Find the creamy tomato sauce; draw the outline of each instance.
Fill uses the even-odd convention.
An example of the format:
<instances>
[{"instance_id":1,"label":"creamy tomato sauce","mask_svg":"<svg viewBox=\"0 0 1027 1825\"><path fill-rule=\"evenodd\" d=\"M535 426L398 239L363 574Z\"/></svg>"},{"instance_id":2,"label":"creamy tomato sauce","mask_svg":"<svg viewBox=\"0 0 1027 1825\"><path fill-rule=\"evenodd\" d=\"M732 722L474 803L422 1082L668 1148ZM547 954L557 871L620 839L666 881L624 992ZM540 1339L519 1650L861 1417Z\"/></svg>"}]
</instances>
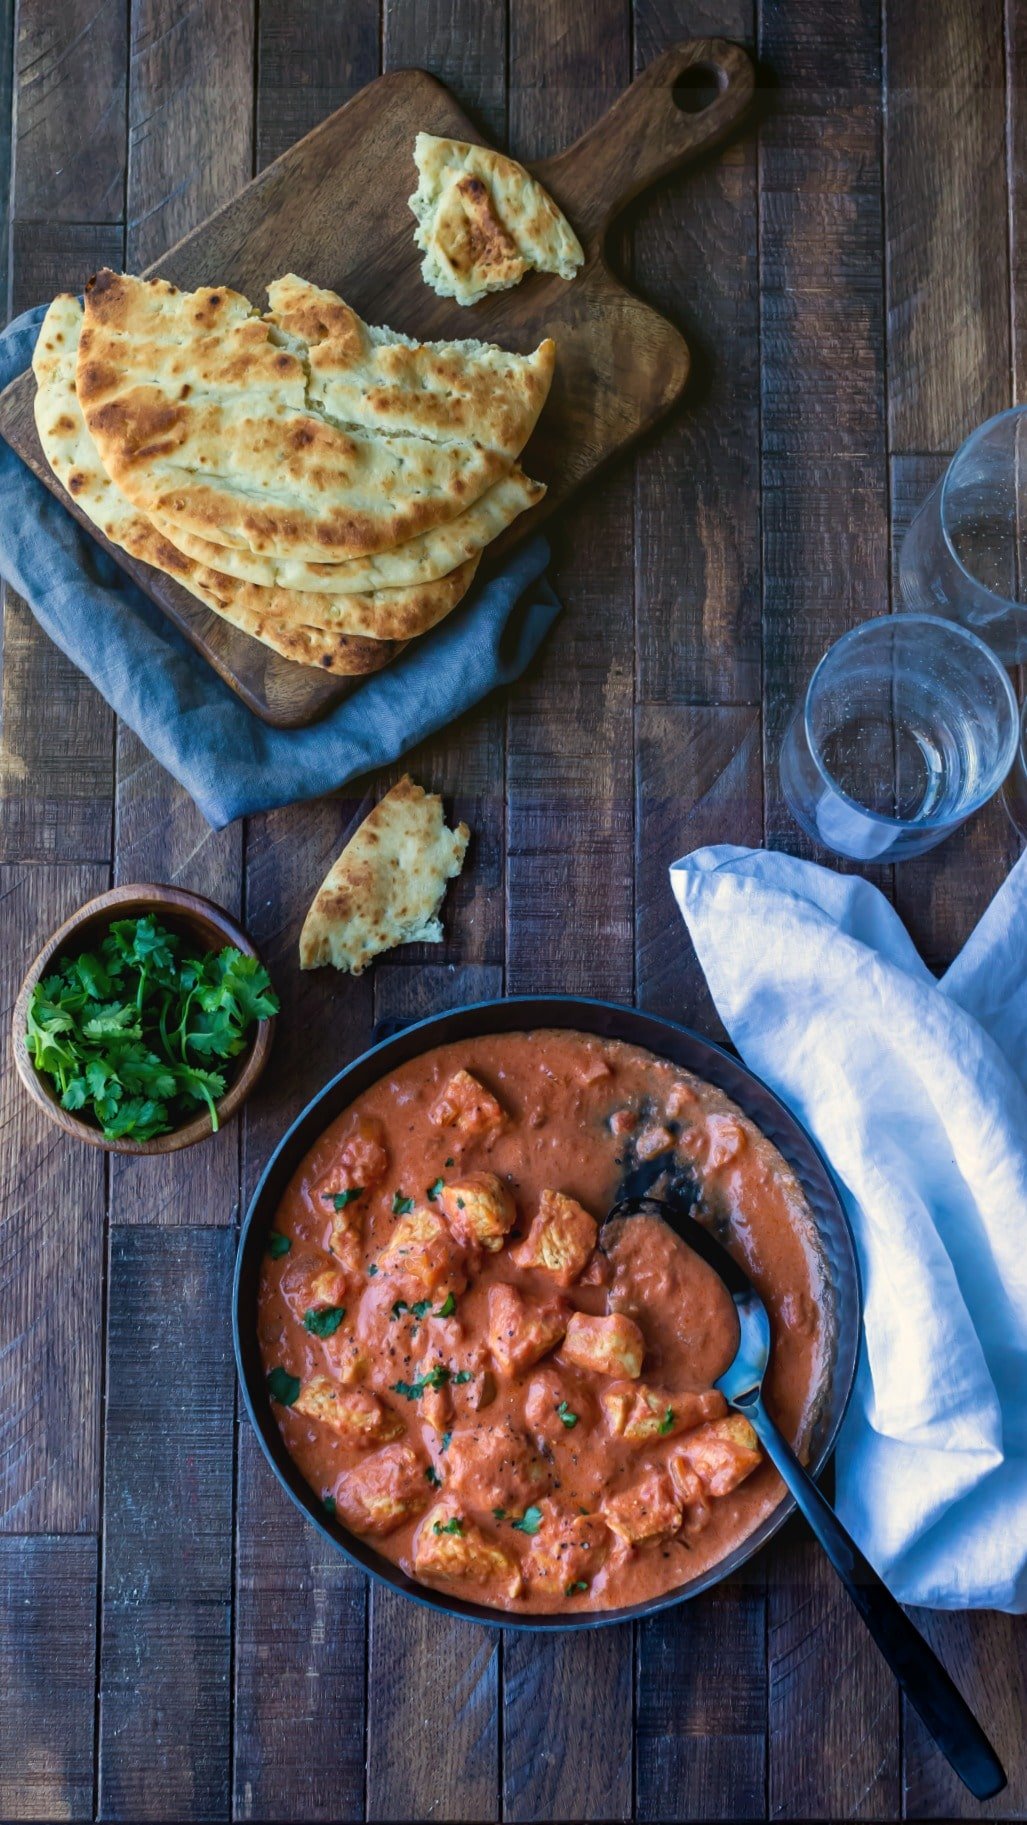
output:
<instances>
[{"instance_id":1,"label":"creamy tomato sauce","mask_svg":"<svg viewBox=\"0 0 1027 1825\"><path fill-rule=\"evenodd\" d=\"M717 1276L657 1219L639 1214L597 1235L627 1173L656 1155L694 1180L699 1214L745 1262L771 1313L774 1346L765 1392L774 1417L801 1451L807 1440L824 1368L823 1297L812 1218L793 1173L769 1142L720 1091L638 1048L565 1030L493 1035L433 1049L377 1082L329 1127L292 1177L269 1240L258 1303L259 1338L271 1396L287 1449L331 1514L422 1583L509 1611L539 1612L633 1605L691 1579L721 1559L775 1507L783 1491L746 1425L712 1386L737 1347L735 1311Z\"/></svg>"}]
</instances>

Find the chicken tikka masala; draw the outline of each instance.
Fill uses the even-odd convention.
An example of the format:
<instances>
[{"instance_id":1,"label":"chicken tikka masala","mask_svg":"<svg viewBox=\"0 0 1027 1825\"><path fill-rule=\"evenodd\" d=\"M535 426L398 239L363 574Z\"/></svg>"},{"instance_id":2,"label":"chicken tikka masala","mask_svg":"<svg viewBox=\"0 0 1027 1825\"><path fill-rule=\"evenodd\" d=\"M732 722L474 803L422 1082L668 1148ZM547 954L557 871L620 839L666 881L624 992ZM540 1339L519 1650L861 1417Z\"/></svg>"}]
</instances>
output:
<instances>
[{"instance_id":1,"label":"chicken tikka masala","mask_svg":"<svg viewBox=\"0 0 1027 1825\"><path fill-rule=\"evenodd\" d=\"M268 1239L257 1314L267 1384L287 1449L330 1514L421 1583L511 1612L626 1607L670 1590L716 1564L779 1503L782 1488L749 1426L712 1385L735 1353L738 1323L723 1284L658 1218L638 1214L598 1235L626 1175L656 1157L695 1184L696 1211L745 1262L771 1313L774 1349L765 1391L773 1415L801 1451L807 1439L823 1367L822 1291L813 1222L796 1177L773 1146L721 1091L642 1049L572 1031L549 1030L465 1040L426 1052L371 1086L329 1127L293 1176Z\"/></svg>"}]
</instances>

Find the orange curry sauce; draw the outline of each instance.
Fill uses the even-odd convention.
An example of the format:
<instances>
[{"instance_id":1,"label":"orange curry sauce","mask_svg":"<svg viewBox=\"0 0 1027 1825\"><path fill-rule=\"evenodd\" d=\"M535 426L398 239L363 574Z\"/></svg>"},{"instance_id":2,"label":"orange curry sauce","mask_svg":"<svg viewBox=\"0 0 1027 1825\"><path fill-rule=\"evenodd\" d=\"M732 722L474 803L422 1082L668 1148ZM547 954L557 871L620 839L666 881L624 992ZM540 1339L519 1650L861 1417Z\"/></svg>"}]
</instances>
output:
<instances>
[{"instance_id":1,"label":"orange curry sauce","mask_svg":"<svg viewBox=\"0 0 1027 1825\"><path fill-rule=\"evenodd\" d=\"M774 1340L767 1402L790 1438L804 1445L822 1372L821 1288L811 1216L797 1181L777 1151L720 1091L638 1048L565 1030L494 1035L432 1049L377 1082L331 1125L295 1173L277 1214L262 1274L258 1321L264 1366L286 1447L330 1512L422 1583L512 1612L575 1610L633 1605L691 1579L722 1558L778 1503L782 1487L746 1427L710 1385L732 1357L738 1333L732 1304L717 1277L655 1218L631 1217L600 1253L595 1236L628 1169L668 1148L694 1175L704 1215L743 1257L771 1312Z\"/></svg>"}]
</instances>

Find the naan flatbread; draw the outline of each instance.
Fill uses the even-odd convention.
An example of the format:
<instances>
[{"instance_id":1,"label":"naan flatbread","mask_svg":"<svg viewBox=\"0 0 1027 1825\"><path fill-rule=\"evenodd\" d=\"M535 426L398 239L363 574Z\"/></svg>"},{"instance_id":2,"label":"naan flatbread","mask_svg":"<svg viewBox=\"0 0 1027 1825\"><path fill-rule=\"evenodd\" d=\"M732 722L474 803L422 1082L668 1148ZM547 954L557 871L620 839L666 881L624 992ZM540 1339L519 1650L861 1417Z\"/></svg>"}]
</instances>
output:
<instances>
[{"instance_id":1,"label":"naan flatbread","mask_svg":"<svg viewBox=\"0 0 1027 1825\"><path fill-rule=\"evenodd\" d=\"M498 380L490 371L488 389L467 355L464 394L473 393L481 409L465 413L476 441L432 437L434 402L426 402L424 426L414 432L412 407L405 414L406 431L393 433L384 411L376 423L333 423L312 399L305 344L255 315L247 299L223 286L185 294L162 280L145 281L101 270L87 292L77 371L78 400L104 469L134 506L215 544L313 562L342 562L388 549L454 519L511 469L511 455L494 445L510 436L510 415L496 407ZM535 384L522 422L530 427L541 406Z\"/></svg>"},{"instance_id":2,"label":"naan flatbread","mask_svg":"<svg viewBox=\"0 0 1027 1825\"><path fill-rule=\"evenodd\" d=\"M417 221L415 241L425 254L421 276L439 294L470 306L489 292L511 288L532 268L572 279L583 262L584 253L570 225L544 188L517 162L483 146L436 137L422 132L416 136L414 155L419 177L418 188L408 201Z\"/></svg>"},{"instance_id":3,"label":"naan flatbread","mask_svg":"<svg viewBox=\"0 0 1027 1825\"><path fill-rule=\"evenodd\" d=\"M442 801L404 776L364 820L328 873L309 910L300 937L300 965L306 970L332 963L337 969L359 975L376 954L401 944L416 941L440 942L444 936L438 916L448 880L460 874L470 833L463 822L452 831L446 827Z\"/></svg>"},{"instance_id":4,"label":"naan flatbread","mask_svg":"<svg viewBox=\"0 0 1027 1825\"><path fill-rule=\"evenodd\" d=\"M368 590L389 591L442 579L481 551L517 517L544 497L545 485L533 481L517 466L455 520L394 549L346 563L318 565L301 560L277 559L210 543L183 530L174 519L152 514L153 523L185 554L237 578L260 585L317 594L336 595Z\"/></svg>"},{"instance_id":5,"label":"naan flatbread","mask_svg":"<svg viewBox=\"0 0 1027 1825\"><path fill-rule=\"evenodd\" d=\"M478 565L475 557L438 582L415 588L332 598L248 585L186 556L123 496L104 471L84 423L75 392L76 357L83 312L76 298L62 295L53 302L41 327L32 363L37 383L35 416L43 451L55 474L88 517L114 543L134 557L166 572L217 613L287 658L349 677L380 669L398 654L404 642L442 619L464 594Z\"/></svg>"}]
</instances>

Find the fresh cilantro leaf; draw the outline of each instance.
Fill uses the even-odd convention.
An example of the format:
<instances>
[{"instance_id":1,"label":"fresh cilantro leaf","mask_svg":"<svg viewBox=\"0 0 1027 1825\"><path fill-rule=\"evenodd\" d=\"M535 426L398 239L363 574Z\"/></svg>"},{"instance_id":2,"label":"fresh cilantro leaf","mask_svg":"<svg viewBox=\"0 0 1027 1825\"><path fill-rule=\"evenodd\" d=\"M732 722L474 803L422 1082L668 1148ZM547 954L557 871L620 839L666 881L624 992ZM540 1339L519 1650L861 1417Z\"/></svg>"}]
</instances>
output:
<instances>
[{"instance_id":1,"label":"fresh cilantro leaf","mask_svg":"<svg viewBox=\"0 0 1027 1825\"><path fill-rule=\"evenodd\" d=\"M402 1215L408 1214L414 1209L414 1199L403 1195L402 1190L397 1190L394 1194L391 1207L393 1214Z\"/></svg>"},{"instance_id":2,"label":"fresh cilantro leaf","mask_svg":"<svg viewBox=\"0 0 1027 1825\"><path fill-rule=\"evenodd\" d=\"M463 1523L461 1518L454 1516L445 1523L434 1522L432 1530L435 1535L443 1534L461 1535L463 1531Z\"/></svg>"},{"instance_id":3,"label":"fresh cilantro leaf","mask_svg":"<svg viewBox=\"0 0 1027 1825\"><path fill-rule=\"evenodd\" d=\"M453 1292L450 1290L442 1306L437 1309L437 1315L443 1318L447 1318L453 1315L456 1309L456 1301Z\"/></svg>"},{"instance_id":4,"label":"fresh cilantro leaf","mask_svg":"<svg viewBox=\"0 0 1027 1825\"><path fill-rule=\"evenodd\" d=\"M463 1210L465 1207L465 1201L461 1198L458 1197L456 1200L456 1204L458 1209Z\"/></svg>"},{"instance_id":5,"label":"fresh cilantro leaf","mask_svg":"<svg viewBox=\"0 0 1027 1825\"><path fill-rule=\"evenodd\" d=\"M542 1520L541 1510L536 1505L530 1505L522 1517L512 1523L514 1529L528 1535L533 1536L538 1533Z\"/></svg>"},{"instance_id":6,"label":"fresh cilantro leaf","mask_svg":"<svg viewBox=\"0 0 1027 1825\"><path fill-rule=\"evenodd\" d=\"M427 1481L433 1488L438 1488L442 1486L442 1480L438 1475L433 1466L428 1466L425 1470L424 1474Z\"/></svg>"},{"instance_id":7,"label":"fresh cilantro leaf","mask_svg":"<svg viewBox=\"0 0 1027 1825\"><path fill-rule=\"evenodd\" d=\"M566 1400L561 1400L556 1410L563 1425L568 1429L573 1429L578 1422L579 1416L570 1409Z\"/></svg>"},{"instance_id":8,"label":"fresh cilantro leaf","mask_svg":"<svg viewBox=\"0 0 1027 1825\"><path fill-rule=\"evenodd\" d=\"M507 1517L504 1507L494 1507L492 1511L493 1516L497 1523L502 1523Z\"/></svg>"},{"instance_id":9,"label":"fresh cilantro leaf","mask_svg":"<svg viewBox=\"0 0 1027 1825\"><path fill-rule=\"evenodd\" d=\"M376 1264L372 1262L367 1266L366 1271L369 1277L373 1277L376 1276L379 1270Z\"/></svg>"},{"instance_id":10,"label":"fresh cilantro leaf","mask_svg":"<svg viewBox=\"0 0 1027 1825\"><path fill-rule=\"evenodd\" d=\"M307 1331L322 1339L332 1336L337 1330L345 1317L345 1308L341 1306L331 1306L320 1310L308 1309L304 1317L304 1325Z\"/></svg>"},{"instance_id":11,"label":"fresh cilantro leaf","mask_svg":"<svg viewBox=\"0 0 1027 1825\"><path fill-rule=\"evenodd\" d=\"M674 1415L672 1407L668 1407L660 1424L658 1429L661 1436L668 1434L672 1429L674 1422Z\"/></svg>"},{"instance_id":12,"label":"fresh cilantro leaf","mask_svg":"<svg viewBox=\"0 0 1027 1825\"><path fill-rule=\"evenodd\" d=\"M589 1588L589 1584L587 1580L577 1580L568 1584L565 1591L565 1595L569 1597L586 1592Z\"/></svg>"},{"instance_id":13,"label":"fresh cilantro leaf","mask_svg":"<svg viewBox=\"0 0 1027 1825\"><path fill-rule=\"evenodd\" d=\"M443 1452L447 1451L452 1439L452 1431L446 1431L441 1435L440 1446L440 1450Z\"/></svg>"},{"instance_id":14,"label":"fresh cilantro leaf","mask_svg":"<svg viewBox=\"0 0 1027 1825\"><path fill-rule=\"evenodd\" d=\"M398 1300L392 1304L390 1316L393 1321L398 1320L408 1312L410 1308L406 1302L402 1300Z\"/></svg>"},{"instance_id":15,"label":"fresh cilantro leaf","mask_svg":"<svg viewBox=\"0 0 1027 1825\"><path fill-rule=\"evenodd\" d=\"M267 1252L272 1259L278 1259L291 1249L291 1238L274 1230L270 1235L267 1246Z\"/></svg>"},{"instance_id":16,"label":"fresh cilantro leaf","mask_svg":"<svg viewBox=\"0 0 1027 1825\"><path fill-rule=\"evenodd\" d=\"M420 1320L424 1318L431 1309L431 1303L430 1299L424 1299L413 1304L410 1308L410 1312L415 1319Z\"/></svg>"},{"instance_id":17,"label":"fresh cilantro leaf","mask_svg":"<svg viewBox=\"0 0 1027 1825\"><path fill-rule=\"evenodd\" d=\"M336 1511L336 1500L334 1494L328 1493L323 1496L323 1507L329 1515L334 1515Z\"/></svg>"},{"instance_id":18,"label":"fresh cilantro leaf","mask_svg":"<svg viewBox=\"0 0 1027 1825\"><path fill-rule=\"evenodd\" d=\"M427 1196L429 1200L433 1200L437 1198L444 1186L444 1180L439 1176L427 1190Z\"/></svg>"},{"instance_id":19,"label":"fresh cilantro leaf","mask_svg":"<svg viewBox=\"0 0 1027 1825\"><path fill-rule=\"evenodd\" d=\"M452 1375L452 1379L455 1385L461 1385L466 1383L472 1379L472 1372L469 1370L461 1370Z\"/></svg>"},{"instance_id":20,"label":"fresh cilantro leaf","mask_svg":"<svg viewBox=\"0 0 1027 1825\"><path fill-rule=\"evenodd\" d=\"M336 1193L323 1193L322 1197L333 1204L334 1208L337 1212L346 1208L348 1204L363 1194L363 1187L352 1187Z\"/></svg>"},{"instance_id":21,"label":"fresh cilantro leaf","mask_svg":"<svg viewBox=\"0 0 1027 1825\"><path fill-rule=\"evenodd\" d=\"M299 1378L291 1374L279 1365L268 1373L267 1384L270 1395L279 1404L291 1406L299 1396L301 1384Z\"/></svg>"},{"instance_id":22,"label":"fresh cilantro leaf","mask_svg":"<svg viewBox=\"0 0 1027 1825\"><path fill-rule=\"evenodd\" d=\"M451 1378L451 1372L446 1366L439 1364L433 1367L431 1371L412 1382L400 1381L391 1385L391 1390L410 1400L419 1399L427 1388L437 1389L445 1386Z\"/></svg>"},{"instance_id":23,"label":"fresh cilantro leaf","mask_svg":"<svg viewBox=\"0 0 1027 1825\"><path fill-rule=\"evenodd\" d=\"M451 1168L454 1166L455 1162L452 1157L445 1158L444 1164L445 1168Z\"/></svg>"}]
</instances>

